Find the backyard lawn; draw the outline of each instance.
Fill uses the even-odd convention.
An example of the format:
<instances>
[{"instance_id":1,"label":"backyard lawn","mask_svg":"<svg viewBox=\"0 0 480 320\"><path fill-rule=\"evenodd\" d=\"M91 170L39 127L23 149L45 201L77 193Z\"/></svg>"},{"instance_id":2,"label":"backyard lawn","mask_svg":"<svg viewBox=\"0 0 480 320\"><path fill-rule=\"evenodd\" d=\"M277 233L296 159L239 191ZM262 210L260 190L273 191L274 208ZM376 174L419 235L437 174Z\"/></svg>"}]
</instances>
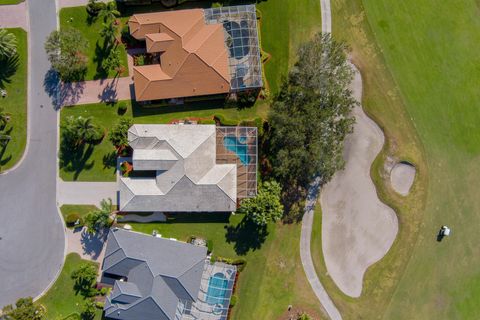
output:
<instances>
[{"instance_id":1,"label":"backyard lawn","mask_svg":"<svg viewBox=\"0 0 480 320\"><path fill-rule=\"evenodd\" d=\"M26 144L27 128L27 69L28 55L27 34L23 29L17 28L7 30L15 35L17 39L17 51L18 55L13 58L6 60L0 59L0 89L5 89L8 96L4 98L0 97L0 107L5 109L6 113L10 114L11 119L8 123L3 132L12 137L6 147L0 147L0 171L6 170L14 166L21 158L25 149Z\"/></svg>"},{"instance_id":2,"label":"backyard lawn","mask_svg":"<svg viewBox=\"0 0 480 320\"><path fill-rule=\"evenodd\" d=\"M89 46L87 49L88 65L85 80L91 80L105 78L113 78L116 74L116 72L112 70L108 75L101 69L102 60L106 57L107 54L104 49L104 42L101 33L103 20L99 18L92 22L89 22L89 17L84 6L81 7L61 8L59 17L60 21L60 28L63 29L70 27L78 29L89 42ZM118 47L120 54L121 65L126 67L126 71L121 76L128 76L127 54L124 46L121 43ZM119 29L121 32L122 27L128 20L128 18L120 18L121 23Z\"/></svg>"},{"instance_id":3,"label":"backyard lawn","mask_svg":"<svg viewBox=\"0 0 480 320\"><path fill-rule=\"evenodd\" d=\"M317 301L304 275L299 256L299 243L300 225L270 224L266 233L259 232L252 227L241 223L243 215L190 214L178 219L174 219L166 223L155 223L145 224L129 223L135 230L151 234L153 230L157 230L164 237L172 237L185 241L191 235L199 236L213 241L213 253L218 256L232 258L240 257L247 260L247 264L240 276L236 294L239 296L239 301L233 309L232 319L276 319L286 311L289 304L307 311L318 318L322 315Z\"/></svg>"},{"instance_id":4,"label":"backyard lawn","mask_svg":"<svg viewBox=\"0 0 480 320\"><path fill-rule=\"evenodd\" d=\"M77 253L72 253L67 256L61 273L54 284L42 298L37 301L39 303L46 307L47 313L45 318L53 320L76 319L74 320L80 319L80 314L82 310L84 302L84 298L80 294L76 294L74 288L74 282L71 277L71 273L79 267L82 263L97 264L84 260L83 261ZM102 314L102 310L98 309L95 320L101 319Z\"/></svg>"}]
</instances>

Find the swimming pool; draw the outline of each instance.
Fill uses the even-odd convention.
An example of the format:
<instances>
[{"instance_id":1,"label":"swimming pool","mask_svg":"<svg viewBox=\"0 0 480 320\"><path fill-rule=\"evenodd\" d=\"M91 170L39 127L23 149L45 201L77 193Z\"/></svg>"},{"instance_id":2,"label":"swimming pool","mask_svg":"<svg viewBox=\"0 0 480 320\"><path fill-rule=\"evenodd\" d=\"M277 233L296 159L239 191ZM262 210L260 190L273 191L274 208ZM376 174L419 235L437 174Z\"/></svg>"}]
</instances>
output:
<instances>
[{"instance_id":1,"label":"swimming pool","mask_svg":"<svg viewBox=\"0 0 480 320\"><path fill-rule=\"evenodd\" d=\"M250 158L248 154L248 146L244 143L246 143L246 139L247 138L243 137L238 138L234 136L225 136L223 141L225 146L227 150L234 152L241 161L243 165L247 166L250 162Z\"/></svg>"},{"instance_id":2,"label":"swimming pool","mask_svg":"<svg viewBox=\"0 0 480 320\"><path fill-rule=\"evenodd\" d=\"M225 301L228 290L227 289L228 285L228 281L223 273L215 273L211 278L210 276L209 283L207 293L206 302L210 305L224 305L224 301Z\"/></svg>"}]
</instances>

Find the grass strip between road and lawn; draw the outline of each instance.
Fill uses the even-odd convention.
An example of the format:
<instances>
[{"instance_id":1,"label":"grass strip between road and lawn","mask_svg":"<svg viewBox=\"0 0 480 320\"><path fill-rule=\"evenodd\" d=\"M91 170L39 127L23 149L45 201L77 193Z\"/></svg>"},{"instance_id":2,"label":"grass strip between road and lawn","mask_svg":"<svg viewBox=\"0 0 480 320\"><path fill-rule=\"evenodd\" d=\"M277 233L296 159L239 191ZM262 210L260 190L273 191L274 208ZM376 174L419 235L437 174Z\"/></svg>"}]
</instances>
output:
<instances>
[{"instance_id":1,"label":"grass strip between road and lawn","mask_svg":"<svg viewBox=\"0 0 480 320\"><path fill-rule=\"evenodd\" d=\"M104 40L101 34L103 20L99 17L93 21L89 21L89 16L84 5L79 7L61 8L59 16L61 30L70 27L77 29L89 42L89 46L86 50L86 53L88 60L87 72L84 80L94 80L106 78L112 78L116 76L116 71L112 70L107 74L101 69L102 60L108 56L108 52L105 51L104 46ZM123 44L119 44L117 47L120 53L120 65L125 66L125 71L121 76L128 76L128 67L126 50ZM119 18L120 23L119 28L119 35L122 28L127 22L129 18Z\"/></svg>"},{"instance_id":2,"label":"grass strip between road and lawn","mask_svg":"<svg viewBox=\"0 0 480 320\"><path fill-rule=\"evenodd\" d=\"M77 269L83 264L91 264L98 267L98 263L91 262L86 260L82 260L78 254L74 253L70 253L66 257L63 268L59 276L53 285L38 302L46 308L46 319L60 319L62 320L68 317L72 317L72 319L79 319L85 302L85 298L74 290L74 281L71 277L72 272ZM102 317L102 309L97 309L95 320L100 320Z\"/></svg>"},{"instance_id":3,"label":"grass strip between road and lawn","mask_svg":"<svg viewBox=\"0 0 480 320\"><path fill-rule=\"evenodd\" d=\"M28 52L27 33L21 28L6 29L17 37L17 55L12 58L5 60L0 60L0 88L7 90L7 96L4 98L0 97L0 105L11 118L2 133L9 135L11 138L6 147L0 147L0 171L8 170L18 163L22 157L26 147L27 131L27 94L28 80L27 76L28 64Z\"/></svg>"},{"instance_id":4,"label":"grass strip between road and lawn","mask_svg":"<svg viewBox=\"0 0 480 320\"><path fill-rule=\"evenodd\" d=\"M0 0L0 5L13 5L18 4L24 1L25 0Z\"/></svg>"}]
</instances>

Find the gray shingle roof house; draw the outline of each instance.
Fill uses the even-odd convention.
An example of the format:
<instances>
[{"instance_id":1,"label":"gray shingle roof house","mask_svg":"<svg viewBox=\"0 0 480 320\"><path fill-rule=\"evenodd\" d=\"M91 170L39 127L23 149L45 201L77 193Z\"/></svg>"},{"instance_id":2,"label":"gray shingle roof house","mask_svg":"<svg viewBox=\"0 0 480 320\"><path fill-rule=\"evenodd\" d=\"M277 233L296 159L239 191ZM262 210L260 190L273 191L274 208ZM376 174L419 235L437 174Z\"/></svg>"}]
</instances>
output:
<instances>
[{"instance_id":1,"label":"gray shingle roof house","mask_svg":"<svg viewBox=\"0 0 480 320\"><path fill-rule=\"evenodd\" d=\"M206 260L207 254L207 248L168 239L160 238L120 229L112 229L108 235L106 251L102 266L102 281L115 279L113 289L106 299L104 310L106 319L139 320L165 320L208 319L222 320L226 318L230 297L236 270L232 267L225 269L211 264ZM220 295L217 287L212 289L212 273L215 281L222 284Z\"/></svg>"},{"instance_id":2,"label":"gray shingle roof house","mask_svg":"<svg viewBox=\"0 0 480 320\"><path fill-rule=\"evenodd\" d=\"M151 172L150 176L134 177L123 177L119 179L120 202L120 211L129 212L222 212L235 211L237 199L237 173L235 164L216 164L216 125L140 125L136 124L129 129L128 136L129 143L133 150L133 171Z\"/></svg>"}]
</instances>

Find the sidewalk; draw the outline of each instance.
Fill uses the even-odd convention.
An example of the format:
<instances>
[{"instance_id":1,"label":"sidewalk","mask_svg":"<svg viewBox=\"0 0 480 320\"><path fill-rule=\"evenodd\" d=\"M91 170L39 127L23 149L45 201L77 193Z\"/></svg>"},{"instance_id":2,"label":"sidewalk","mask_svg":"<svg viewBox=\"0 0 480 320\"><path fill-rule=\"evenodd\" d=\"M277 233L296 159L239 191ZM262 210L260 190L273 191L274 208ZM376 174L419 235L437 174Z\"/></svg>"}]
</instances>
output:
<instances>
[{"instance_id":1,"label":"sidewalk","mask_svg":"<svg viewBox=\"0 0 480 320\"><path fill-rule=\"evenodd\" d=\"M25 1L15 5L0 5L0 28L14 28L18 27L22 28L26 31L28 31L27 16L27 8L26 1Z\"/></svg>"}]
</instances>

